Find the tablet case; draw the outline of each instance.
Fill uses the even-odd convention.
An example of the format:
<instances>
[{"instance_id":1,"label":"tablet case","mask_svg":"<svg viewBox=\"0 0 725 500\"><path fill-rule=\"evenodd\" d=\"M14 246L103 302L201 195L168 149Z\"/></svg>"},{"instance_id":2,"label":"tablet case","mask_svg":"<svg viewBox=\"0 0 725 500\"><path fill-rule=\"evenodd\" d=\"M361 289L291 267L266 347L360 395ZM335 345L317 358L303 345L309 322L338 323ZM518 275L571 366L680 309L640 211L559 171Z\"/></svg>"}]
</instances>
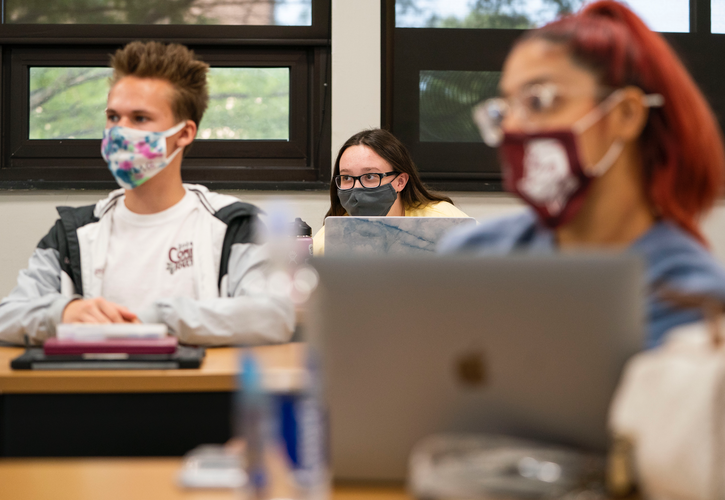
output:
<instances>
[{"instance_id":1,"label":"tablet case","mask_svg":"<svg viewBox=\"0 0 725 500\"><path fill-rule=\"evenodd\" d=\"M205 355L205 349L201 347L179 346L174 354L134 354L112 353L90 353L82 355L46 355L41 347L30 347L21 355L11 361L11 368L19 370L135 370L158 369L190 369L199 368Z\"/></svg>"}]
</instances>

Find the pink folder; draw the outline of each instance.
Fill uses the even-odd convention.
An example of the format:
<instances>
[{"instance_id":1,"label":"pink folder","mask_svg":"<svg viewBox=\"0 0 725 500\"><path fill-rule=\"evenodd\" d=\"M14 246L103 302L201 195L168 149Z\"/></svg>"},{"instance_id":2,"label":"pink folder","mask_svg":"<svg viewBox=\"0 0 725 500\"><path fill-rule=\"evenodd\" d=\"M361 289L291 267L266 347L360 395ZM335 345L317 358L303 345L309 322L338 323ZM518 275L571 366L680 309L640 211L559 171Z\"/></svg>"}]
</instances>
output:
<instances>
[{"instance_id":1,"label":"pink folder","mask_svg":"<svg viewBox=\"0 0 725 500\"><path fill-rule=\"evenodd\" d=\"M174 354L177 349L178 341L176 337L166 337L159 339L112 339L102 340L98 339L88 340L50 338L44 342L44 354L49 355L65 355L100 354Z\"/></svg>"}]
</instances>

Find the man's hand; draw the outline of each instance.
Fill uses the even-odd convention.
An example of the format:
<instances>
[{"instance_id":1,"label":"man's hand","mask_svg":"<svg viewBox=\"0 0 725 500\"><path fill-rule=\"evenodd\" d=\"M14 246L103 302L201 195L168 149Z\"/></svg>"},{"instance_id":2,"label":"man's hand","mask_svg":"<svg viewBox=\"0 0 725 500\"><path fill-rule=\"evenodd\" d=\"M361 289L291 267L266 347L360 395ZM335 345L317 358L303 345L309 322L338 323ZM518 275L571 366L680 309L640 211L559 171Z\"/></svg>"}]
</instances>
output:
<instances>
[{"instance_id":1,"label":"man's hand","mask_svg":"<svg viewBox=\"0 0 725 500\"><path fill-rule=\"evenodd\" d=\"M63 311L62 318L62 323L91 323L95 324L108 323L140 323L136 315L123 306L108 301L101 297L86 300L80 299L74 300L68 303Z\"/></svg>"}]
</instances>

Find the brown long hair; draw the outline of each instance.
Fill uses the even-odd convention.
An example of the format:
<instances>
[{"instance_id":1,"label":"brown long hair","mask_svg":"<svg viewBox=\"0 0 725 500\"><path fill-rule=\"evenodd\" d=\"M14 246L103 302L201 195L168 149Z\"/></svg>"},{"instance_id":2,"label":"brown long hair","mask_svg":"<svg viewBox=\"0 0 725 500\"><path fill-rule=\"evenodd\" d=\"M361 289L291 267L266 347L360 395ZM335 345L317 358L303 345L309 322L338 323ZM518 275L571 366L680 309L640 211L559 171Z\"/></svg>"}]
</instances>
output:
<instances>
[{"instance_id":1,"label":"brown long hair","mask_svg":"<svg viewBox=\"0 0 725 500\"><path fill-rule=\"evenodd\" d=\"M331 206L325 217L332 216L341 216L347 213L340 203L334 179L340 172L340 160L345 150L352 146L362 145L368 147L387 162L395 172L408 174L409 179L406 185L400 193L404 208L417 208L433 202L447 202L452 204L451 199L447 197L428 190L421 180L417 169L406 147L392 134L386 130L377 128L362 131L349 138L340 149L335 162L332 180L330 186L330 192Z\"/></svg>"}]
</instances>

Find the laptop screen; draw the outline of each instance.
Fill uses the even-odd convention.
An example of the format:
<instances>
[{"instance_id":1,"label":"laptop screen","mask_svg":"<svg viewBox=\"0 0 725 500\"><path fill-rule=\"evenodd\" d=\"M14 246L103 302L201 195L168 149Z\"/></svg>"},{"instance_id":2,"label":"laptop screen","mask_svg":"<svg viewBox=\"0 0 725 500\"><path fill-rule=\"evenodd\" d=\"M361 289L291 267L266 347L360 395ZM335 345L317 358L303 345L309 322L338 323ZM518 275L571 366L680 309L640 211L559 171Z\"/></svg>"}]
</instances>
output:
<instances>
[{"instance_id":1,"label":"laptop screen","mask_svg":"<svg viewBox=\"0 0 725 500\"><path fill-rule=\"evenodd\" d=\"M325 224L325 254L329 256L344 256L365 254L378 255L402 255L434 253L439 240L450 230L460 225L474 224L475 220L470 218L421 217L327 217Z\"/></svg>"}]
</instances>

